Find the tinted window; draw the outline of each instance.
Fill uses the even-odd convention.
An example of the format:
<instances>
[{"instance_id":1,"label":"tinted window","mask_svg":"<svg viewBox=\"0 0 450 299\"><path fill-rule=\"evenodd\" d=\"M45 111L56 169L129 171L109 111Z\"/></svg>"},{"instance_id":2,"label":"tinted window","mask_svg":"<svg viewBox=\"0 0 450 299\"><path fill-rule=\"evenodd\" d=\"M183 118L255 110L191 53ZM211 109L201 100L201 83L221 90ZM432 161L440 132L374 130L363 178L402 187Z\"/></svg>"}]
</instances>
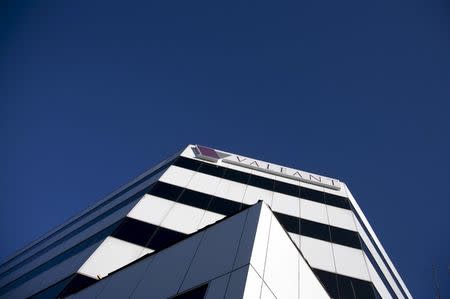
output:
<instances>
[{"instance_id":1,"label":"tinted window","mask_svg":"<svg viewBox=\"0 0 450 299\"><path fill-rule=\"evenodd\" d=\"M334 243L343 245L355 248L361 249L361 246L358 234L357 232L331 226L330 225L331 235L331 239Z\"/></svg>"},{"instance_id":2,"label":"tinted window","mask_svg":"<svg viewBox=\"0 0 450 299\"><path fill-rule=\"evenodd\" d=\"M324 224L319 223L304 219L301 219L300 225L300 229L301 235L307 236L309 237L318 239L330 242L329 226Z\"/></svg>"},{"instance_id":3,"label":"tinted window","mask_svg":"<svg viewBox=\"0 0 450 299\"><path fill-rule=\"evenodd\" d=\"M274 213L280 223L284 228L286 230L289 232L298 234L300 233L299 226L300 225L299 221L300 219L299 218L288 215L283 214L274 212L276 213Z\"/></svg>"},{"instance_id":4,"label":"tinted window","mask_svg":"<svg viewBox=\"0 0 450 299\"><path fill-rule=\"evenodd\" d=\"M236 213L239 212L241 208L241 204L236 202L217 197L213 197L207 209L212 212L228 216Z\"/></svg>"},{"instance_id":5,"label":"tinted window","mask_svg":"<svg viewBox=\"0 0 450 299\"><path fill-rule=\"evenodd\" d=\"M201 286L190 290L184 293L177 295L174 297L171 298L173 299L201 299L205 297L206 292L208 285L209 284L205 284Z\"/></svg>"},{"instance_id":6,"label":"tinted window","mask_svg":"<svg viewBox=\"0 0 450 299\"><path fill-rule=\"evenodd\" d=\"M32 299L43 299L54 298L58 298L58 296L63 290L73 277L73 275L69 276L69 277L62 280L55 284L36 294L30 297Z\"/></svg>"},{"instance_id":7,"label":"tinted window","mask_svg":"<svg viewBox=\"0 0 450 299\"><path fill-rule=\"evenodd\" d=\"M199 208L204 209L207 207L211 198L211 195L206 194L187 189L185 189L179 198L178 201L180 203Z\"/></svg>"},{"instance_id":8,"label":"tinted window","mask_svg":"<svg viewBox=\"0 0 450 299\"><path fill-rule=\"evenodd\" d=\"M151 239L147 247L155 250L155 251L163 249L187 237L187 235L182 233L164 228L163 227L159 227L156 233Z\"/></svg>"},{"instance_id":9,"label":"tinted window","mask_svg":"<svg viewBox=\"0 0 450 299\"><path fill-rule=\"evenodd\" d=\"M171 200L176 201L176 200L180 194L182 192L183 188L169 184L162 182L158 182L150 189L149 194L159 197Z\"/></svg>"},{"instance_id":10,"label":"tinted window","mask_svg":"<svg viewBox=\"0 0 450 299\"><path fill-rule=\"evenodd\" d=\"M351 279L348 277L340 275L337 276L338 282L338 287L340 298L341 299L355 299L355 298L352 285L351 283ZM357 299L361 299L363 298L359 298Z\"/></svg>"},{"instance_id":11,"label":"tinted window","mask_svg":"<svg viewBox=\"0 0 450 299\"><path fill-rule=\"evenodd\" d=\"M97 282L97 280L93 278L76 273L70 282L63 291L58 297L59 298L65 297L71 294L73 294Z\"/></svg>"},{"instance_id":12,"label":"tinted window","mask_svg":"<svg viewBox=\"0 0 450 299\"><path fill-rule=\"evenodd\" d=\"M274 180L263 177L252 175L250 176L249 185L256 187L257 187L268 190L273 190Z\"/></svg>"},{"instance_id":13,"label":"tinted window","mask_svg":"<svg viewBox=\"0 0 450 299\"><path fill-rule=\"evenodd\" d=\"M329 293L330 297L335 298L339 298L338 294L337 279L337 275L334 273L332 273L316 269L314 269L314 273L316 274L328 293Z\"/></svg>"},{"instance_id":14,"label":"tinted window","mask_svg":"<svg viewBox=\"0 0 450 299\"><path fill-rule=\"evenodd\" d=\"M306 188L301 188L300 193L300 197L306 199L317 202L322 203L324 203L324 193L320 191L315 190Z\"/></svg>"},{"instance_id":15,"label":"tinted window","mask_svg":"<svg viewBox=\"0 0 450 299\"><path fill-rule=\"evenodd\" d=\"M289 184L284 182L276 181L275 179L274 187L274 191L280 193L296 197L298 197L300 192L300 187L295 185Z\"/></svg>"},{"instance_id":16,"label":"tinted window","mask_svg":"<svg viewBox=\"0 0 450 299\"><path fill-rule=\"evenodd\" d=\"M200 167L198 171L199 172L206 174L207 174L218 177L222 177L223 174L225 169L222 167L206 163L203 163Z\"/></svg>"},{"instance_id":17,"label":"tinted window","mask_svg":"<svg viewBox=\"0 0 450 299\"><path fill-rule=\"evenodd\" d=\"M183 157L180 156L173 164L174 165L184 168L189 169L195 171L199 168L202 163L201 162L196 160Z\"/></svg>"},{"instance_id":18,"label":"tinted window","mask_svg":"<svg viewBox=\"0 0 450 299\"><path fill-rule=\"evenodd\" d=\"M349 199L339 196L331 194L325 193L325 203L329 205L346 209L350 209Z\"/></svg>"},{"instance_id":19,"label":"tinted window","mask_svg":"<svg viewBox=\"0 0 450 299\"><path fill-rule=\"evenodd\" d=\"M352 284L356 299L376 299L372 283L366 281L353 278L352 279Z\"/></svg>"},{"instance_id":20,"label":"tinted window","mask_svg":"<svg viewBox=\"0 0 450 299\"><path fill-rule=\"evenodd\" d=\"M118 228L112 235L112 236L125 241L142 246L146 246L149 239L154 233L158 227L154 225L131 218L126 217L123 221Z\"/></svg>"},{"instance_id":21,"label":"tinted window","mask_svg":"<svg viewBox=\"0 0 450 299\"><path fill-rule=\"evenodd\" d=\"M71 257L77 254L92 245L102 240L108 236L118 227L119 221L92 236L86 240L67 250L43 264L24 274L18 278L4 286L0 290L0 296L6 293L27 281L40 274Z\"/></svg>"},{"instance_id":22,"label":"tinted window","mask_svg":"<svg viewBox=\"0 0 450 299\"><path fill-rule=\"evenodd\" d=\"M226 169L225 173L223 177L224 178L233 181L241 183L246 184L248 183L249 177L250 175L247 173L231 169Z\"/></svg>"}]
</instances>

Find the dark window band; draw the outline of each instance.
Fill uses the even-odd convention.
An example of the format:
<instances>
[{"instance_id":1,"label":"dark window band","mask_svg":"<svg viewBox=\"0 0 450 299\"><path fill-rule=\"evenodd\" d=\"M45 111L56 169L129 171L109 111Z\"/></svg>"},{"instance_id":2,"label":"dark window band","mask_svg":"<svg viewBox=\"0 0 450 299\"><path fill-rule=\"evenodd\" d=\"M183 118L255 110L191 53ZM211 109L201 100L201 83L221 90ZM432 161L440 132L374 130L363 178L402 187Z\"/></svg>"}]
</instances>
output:
<instances>
[{"instance_id":1,"label":"dark window band","mask_svg":"<svg viewBox=\"0 0 450 299\"><path fill-rule=\"evenodd\" d=\"M350 204L347 198L299 186L263 177L250 174L236 170L214 165L196 160L180 156L173 164L180 167L203 173L241 183L271 191L273 191L321 203L333 206L350 210Z\"/></svg>"},{"instance_id":2,"label":"dark window band","mask_svg":"<svg viewBox=\"0 0 450 299\"><path fill-rule=\"evenodd\" d=\"M104 213L97 217L91 220L78 228L69 233L60 239L51 244L37 252L33 255L25 259L12 267L8 270L1 274L0 277L1 278L11 273L24 265L29 263L43 254L47 252L51 249L59 245L82 232L100 221L105 218L109 216L118 210L131 203L140 199L147 192L144 190L132 196L126 200L120 203Z\"/></svg>"},{"instance_id":3,"label":"dark window band","mask_svg":"<svg viewBox=\"0 0 450 299\"><path fill-rule=\"evenodd\" d=\"M408 298L403 288L394 274L391 268L384 257L377 245L372 236L369 232L364 223L359 215L354 209L352 206L352 208L353 214L356 216L358 221L362 227L376 251L381 258L388 271L391 275L395 282L398 288L401 292L404 297ZM384 282L386 281L385 275L381 272L381 269L379 269L378 263L375 262L373 258L372 254L365 244L363 247L363 249L371 260L377 272ZM394 297L392 298L397 298L397 296L393 293L390 294ZM388 285L387 283L388 289L392 289L389 283Z\"/></svg>"},{"instance_id":4,"label":"dark window band","mask_svg":"<svg viewBox=\"0 0 450 299\"><path fill-rule=\"evenodd\" d=\"M60 263L84 250L90 246L104 239L112 233L118 226L120 221L118 221L82 242L69 249L41 265L26 273L17 278L4 286L0 290L0 296L4 294L33 278L55 266Z\"/></svg>"},{"instance_id":5,"label":"dark window band","mask_svg":"<svg viewBox=\"0 0 450 299\"><path fill-rule=\"evenodd\" d=\"M207 194L173 185L163 182L157 182L149 192L150 194L174 201L206 210L227 216L237 213L239 211L248 207L246 204L236 202L222 198L213 196ZM296 217L276 212L274 212L279 221L288 232L294 233L354 248L361 249L358 232L356 232Z\"/></svg>"},{"instance_id":6,"label":"dark window band","mask_svg":"<svg viewBox=\"0 0 450 299\"><path fill-rule=\"evenodd\" d=\"M65 288L64 289L59 295L57 298L64 298L81 290L97 282L99 280L77 273L76 273Z\"/></svg>"},{"instance_id":7,"label":"dark window band","mask_svg":"<svg viewBox=\"0 0 450 299\"><path fill-rule=\"evenodd\" d=\"M118 228L110 235L114 237L134 244L153 249L155 251L164 249L177 242L187 237L188 235L162 227L127 217L125 217Z\"/></svg>"},{"instance_id":8,"label":"dark window band","mask_svg":"<svg viewBox=\"0 0 450 299\"><path fill-rule=\"evenodd\" d=\"M357 232L352 231L304 219L276 212L274 214L285 229L289 232L313 238L358 249L361 249L361 245L359 240L359 236Z\"/></svg>"},{"instance_id":9,"label":"dark window band","mask_svg":"<svg viewBox=\"0 0 450 299\"><path fill-rule=\"evenodd\" d=\"M185 292L169 298L170 299L201 299L205 297L208 286L208 284L203 284L202 286L196 287Z\"/></svg>"},{"instance_id":10,"label":"dark window band","mask_svg":"<svg viewBox=\"0 0 450 299\"><path fill-rule=\"evenodd\" d=\"M346 276L317 269L312 269L321 282L329 294L331 298L342 299L376 299L381 298L379 294L374 286L372 282L362 280Z\"/></svg>"},{"instance_id":11,"label":"dark window band","mask_svg":"<svg viewBox=\"0 0 450 299\"><path fill-rule=\"evenodd\" d=\"M174 159L172 159L133 184L127 187L118 193L82 215L73 220L42 240L28 248L27 250L19 254L2 264L1 267L15 260L27 252L28 252L37 246L48 240L60 232L68 228L87 216L93 213L121 196L170 166ZM15 265L0 274L0 279L11 273L23 265L33 260L39 256L72 237L98 221L98 220L102 219L111 214L131 201L131 197L123 202L117 205L106 212L59 239L57 240Z\"/></svg>"}]
</instances>

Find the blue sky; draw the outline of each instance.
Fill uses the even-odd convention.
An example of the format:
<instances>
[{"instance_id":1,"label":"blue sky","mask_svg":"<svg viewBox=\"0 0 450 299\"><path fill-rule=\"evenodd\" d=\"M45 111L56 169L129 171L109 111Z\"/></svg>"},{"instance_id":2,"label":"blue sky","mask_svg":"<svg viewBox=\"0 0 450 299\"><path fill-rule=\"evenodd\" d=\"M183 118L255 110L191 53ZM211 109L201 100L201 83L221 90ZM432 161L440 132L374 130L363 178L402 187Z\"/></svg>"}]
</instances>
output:
<instances>
[{"instance_id":1,"label":"blue sky","mask_svg":"<svg viewBox=\"0 0 450 299\"><path fill-rule=\"evenodd\" d=\"M1 260L189 143L197 143L341 179L348 184L415 298L433 298L432 263L436 262L443 299L450 297L450 200L448 189L450 178L450 5L444 1L324 1L193 1L91 1L5 1L0 11L0 124L2 141L0 149L0 256Z\"/></svg>"}]
</instances>

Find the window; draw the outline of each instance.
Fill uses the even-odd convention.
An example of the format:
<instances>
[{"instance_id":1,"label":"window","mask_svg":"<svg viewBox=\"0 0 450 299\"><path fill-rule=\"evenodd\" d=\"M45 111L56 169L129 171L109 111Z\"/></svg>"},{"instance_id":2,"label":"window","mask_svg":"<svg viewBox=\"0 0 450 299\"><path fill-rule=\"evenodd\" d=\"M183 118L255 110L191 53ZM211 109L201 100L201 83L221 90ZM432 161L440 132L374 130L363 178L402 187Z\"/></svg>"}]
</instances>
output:
<instances>
[{"instance_id":1,"label":"window","mask_svg":"<svg viewBox=\"0 0 450 299\"><path fill-rule=\"evenodd\" d=\"M176 200L180 194L182 192L183 188L162 182L157 182L149 192L149 194L159 197L171 200L176 201Z\"/></svg>"},{"instance_id":2,"label":"window","mask_svg":"<svg viewBox=\"0 0 450 299\"><path fill-rule=\"evenodd\" d=\"M202 163L198 171L199 172L210 175L218 177L222 177L222 174L223 176L225 170L223 167L217 166L210 164L206 163Z\"/></svg>"},{"instance_id":3,"label":"window","mask_svg":"<svg viewBox=\"0 0 450 299\"><path fill-rule=\"evenodd\" d=\"M123 221L118 228L111 236L134 244L142 246L146 246L148 241L156 231L158 227L154 225L131 218L126 217Z\"/></svg>"},{"instance_id":4,"label":"window","mask_svg":"<svg viewBox=\"0 0 450 299\"><path fill-rule=\"evenodd\" d=\"M330 225L331 235L331 239L333 243L339 244L359 249L361 249L361 246L358 234L357 232L331 226Z\"/></svg>"},{"instance_id":5,"label":"window","mask_svg":"<svg viewBox=\"0 0 450 299\"><path fill-rule=\"evenodd\" d=\"M300 195L300 187L295 185L289 184L284 182L276 181L275 179L274 187L274 191L280 193L292 196L297 197Z\"/></svg>"},{"instance_id":6,"label":"window","mask_svg":"<svg viewBox=\"0 0 450 299\"><path fill-rule=\"evenodd\" d=\"M250 174L243 172L227 168L223 177L225 179L227 179L236 182L247 184L249 179Z\"/></svg>"},{"instance_id":7,"label":"window","mask_svg":"<svg viewBox=\"0 0 450 299\"><path fill-rule=\"evenodd\" d=\"M188 169L195 171L199 168L202 163L202 162L196 160L183 157L180 156L173 164L173 165Z\"/></svg>"},{"instance_id":8,"label":"window","mask_svg":"<svg viewBox=\"0 0 450 299\"><path fill-rule=\"evenodd\" d=\"M187 235L179 232L164 228L165 227L159 227L156 233L151 239L147 247L156 250L154 251L161 250L170 246L187 237Z\"/></svg>"},{"instance_id":9,"label":"window","mask_svg":"<svg viewBox=\"0 0 450 299\"><path fill-rule=\"evenodd\" d=\"M208 287L208 284L204 284L204 285L195 288L181 294L179 294L171 298L172 299L200 299L204 298Z\"/></svg>"},{"instance_id":10,"label":"window","mask_svg":"<svg viewBox=\"0 0 450 299\"><path fill-rule=\"evenodd\" d=\"M306 188L301 188L300 193L300 197L305 199L321 203L324 203L324 193L320 191L315 190Z\"/></svg>"},{"instance_id":11,"label":"window","mask_svg":"<svg viewBox=\"0 0 450 299\"><path fill-rule=\"evenodd\" d=\"M301 235L307 236L309 237L318 239L330 242L330 237L329 226L324 224L319 223L304 219L301 219L300 226Z\"/></svg>"},{"instance_id":12,"label":"window","mask_svg":"<svg viewBox=\"0 0 450 299\"><path fill-rule=\"evenodd\" d=\"M236 213L240 211L241 209L241 204L236 202L217 197L213 197L207 209L212 212L228 216Z\"/></svg>"},{"instance_id":13,"label":"window","mask_svg":"<svg viewBox=\"0 0 450 299\"><path fill-rule=\"evenodd\" d=\"M207 194L194 191L193 190L185 189L184 191L179 198L178 201L180 203L195 207L202 209L206 209L210 201L212 196Z\"/></svg>"},{"instance_id":14,"label":"window","mask_svg":"<svg viewBox=\"0 0 450 299\"><path fill-rule=\"evenodd\" d=\"M252 175L250 176L249 185L256 187L257 187L268 190L273 190L274 180L273 180L263 177Z\"/></svg>"}]
</instances>

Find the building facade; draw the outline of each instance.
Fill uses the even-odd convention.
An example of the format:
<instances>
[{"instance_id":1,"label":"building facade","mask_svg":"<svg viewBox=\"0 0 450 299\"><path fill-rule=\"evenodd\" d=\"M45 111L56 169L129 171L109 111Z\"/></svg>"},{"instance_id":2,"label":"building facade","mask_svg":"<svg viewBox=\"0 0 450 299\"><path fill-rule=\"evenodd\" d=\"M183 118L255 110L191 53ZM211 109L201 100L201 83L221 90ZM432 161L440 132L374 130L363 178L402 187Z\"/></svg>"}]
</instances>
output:
<instances>
[{"instance_id":1,"label":"building facade","mask_svg":"<svg viewBox=\"0 0 450 299\"><path fill-rule=\"evenodd\" d=\"M345 183L338 180L230 153L196 145L189 145L185 149L154 167L87 210L30 244L0 265L0 298L124 298L338 298L412 298L407 288Z\"/></svg>"}]
</instances>

